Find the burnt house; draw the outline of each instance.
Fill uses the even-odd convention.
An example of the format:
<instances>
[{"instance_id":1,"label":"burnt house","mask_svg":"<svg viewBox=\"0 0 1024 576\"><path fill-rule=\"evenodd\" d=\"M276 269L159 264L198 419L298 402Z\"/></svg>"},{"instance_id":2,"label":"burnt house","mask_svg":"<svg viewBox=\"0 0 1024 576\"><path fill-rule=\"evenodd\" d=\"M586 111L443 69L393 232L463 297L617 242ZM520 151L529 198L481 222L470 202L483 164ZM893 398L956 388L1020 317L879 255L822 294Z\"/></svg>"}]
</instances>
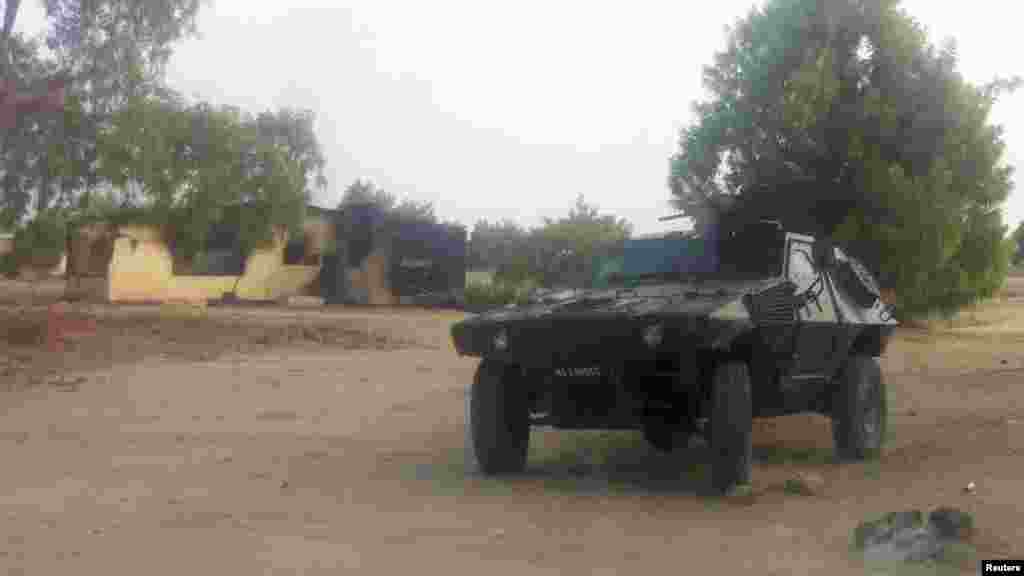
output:
<instances>
[{"instance_id":1,"label":"burnt house","mask_svg":"<svg viewBox=\"0 0 1024 576\"><path fill-rule=\"evenodd\" d=\"M324 257L320 283L323 299L328 303L389 305L409 303L432 304L454 303L461 300L465 284L466 266L466 230L461 227L401 217L384 211L374 204L352 204L333 212L335 250L332 255Z\"/></svg>"}]
</instances>

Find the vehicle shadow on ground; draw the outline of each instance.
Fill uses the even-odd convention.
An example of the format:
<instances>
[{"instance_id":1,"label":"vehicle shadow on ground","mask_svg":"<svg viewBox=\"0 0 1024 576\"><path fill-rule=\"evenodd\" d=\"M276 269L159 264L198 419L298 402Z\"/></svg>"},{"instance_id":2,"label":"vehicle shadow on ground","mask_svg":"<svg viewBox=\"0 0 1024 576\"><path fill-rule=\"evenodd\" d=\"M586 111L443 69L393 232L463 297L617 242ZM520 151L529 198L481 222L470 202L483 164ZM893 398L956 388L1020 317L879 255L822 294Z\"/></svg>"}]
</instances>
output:
<instances>
[{"instance_id":1,"label":"vehicle shadow on ground","mask_svg":"<svg viewBox=\"0 0 1024 576\"><path fill-rule=\"evenodd\" d=\"M639 432L578 431L533 431L527 469L522 473L498 477L486 477L467 465L465 447L459 446L431 456L423 453L416 463L406 461L400 476L435 494L473 494L490 495L521 492L588 495L673 496L706 499L718 497L710 485L710 451L701 444L677 448L670 453L660 452L648 445ZM782 443L754 444L754 462L758 467L831 466L835 461L830 451Z\"/></svg>"},{"instance_id":2,"label":"vehicle shadow on ground","mask_svg":"<svg viewBox=\"0 0 1024 576\"><path fill-rule=\"evenodd\" d=\"M396 473L409 486L410 482L433 494L494 495L520 492L582 495L675 496L705 500L717 498L718 494L711 488L711 454L706 445L698 444L677 448L670 453L659 452L646 443L640 431L604 431L533 430L531 434L529 455L525 470L520 474L498 477L485 477L467 463L465 448L453 438L449 448L431 454L421 453L414 459L399 456L395 462L402 469ZM754 451L755 474L762 478L758 492L785 492L785 477L795 469L825 470L839 464L833 451L804 442L789 442L776 438L755 439ZM765 477L767 471L772 480Z\"/></svg>"}]
</instances>

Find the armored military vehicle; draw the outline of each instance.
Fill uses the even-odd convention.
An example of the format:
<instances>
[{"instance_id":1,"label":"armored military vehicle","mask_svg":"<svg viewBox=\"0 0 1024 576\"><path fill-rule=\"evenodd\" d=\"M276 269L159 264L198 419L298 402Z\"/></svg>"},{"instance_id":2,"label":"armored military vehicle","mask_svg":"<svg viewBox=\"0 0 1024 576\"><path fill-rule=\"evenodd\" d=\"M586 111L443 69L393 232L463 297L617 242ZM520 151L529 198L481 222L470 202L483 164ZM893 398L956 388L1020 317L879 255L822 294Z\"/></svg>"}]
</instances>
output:
<instances>
[{"instance_id":1,"label":"armored military vehicle","mask_svg":"<svg viewBox=\"0 0 1024 576\"><path fill-rule=\"evenodd\" d=\"M781 223L761 220L730 227L712 227L706 234L626 241L618 262L601 287L471 316L450 329L457 353L481 358L468 396L467 441L480 472L490 475L514 473L525 469L531 427L545 426L563 429L636 429L659 450L671 450L676 437L704 438L711 450L711 485L722 492L750 481L752 419L815 411L831 418L835 450L844 459L865 459L878 452L884 440L887 416L885 386L878 362L897 323L873 276L861 262L830 241L784 230Z\"/></svg>"}]
</instances>

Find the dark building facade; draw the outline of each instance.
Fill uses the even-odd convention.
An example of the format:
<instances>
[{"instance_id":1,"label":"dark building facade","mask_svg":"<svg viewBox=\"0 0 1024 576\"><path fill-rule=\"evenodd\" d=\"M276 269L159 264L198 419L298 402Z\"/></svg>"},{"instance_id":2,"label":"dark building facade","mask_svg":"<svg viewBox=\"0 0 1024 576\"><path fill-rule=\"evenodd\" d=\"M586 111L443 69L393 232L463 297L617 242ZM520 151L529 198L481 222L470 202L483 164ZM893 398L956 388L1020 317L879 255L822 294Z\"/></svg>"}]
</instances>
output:
<instances>
[{"instance_id":1,"label":"dark building facade","mask_svg":"<svg viewBox=\"0 0 1024 576\"><path fill-rule=\"evenodd\" d=\"M436 223L399 218L384 212L371 203L346 206L333 214L336 250L333 256L324 258L320 285L324 301L330 304L418 303L431 304L454 303L461 301L465 283L467 245L465 228Z\"/></svg>"}]
</instances>

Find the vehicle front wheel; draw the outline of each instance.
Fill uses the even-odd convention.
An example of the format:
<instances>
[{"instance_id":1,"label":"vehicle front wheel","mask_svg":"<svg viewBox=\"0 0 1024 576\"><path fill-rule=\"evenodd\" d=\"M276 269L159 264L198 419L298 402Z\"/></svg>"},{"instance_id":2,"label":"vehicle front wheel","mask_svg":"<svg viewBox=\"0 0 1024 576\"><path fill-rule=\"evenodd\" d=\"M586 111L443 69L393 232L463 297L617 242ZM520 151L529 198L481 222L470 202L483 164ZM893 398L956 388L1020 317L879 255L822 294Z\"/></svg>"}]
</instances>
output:
<instances>
[{"instance_id":1,"label":"vehicle front wheel","mask_svg":"<svg viewBox=\"0 0 1024 576\"><path fill-rule=\"evenodd\" d=\"M832 406L832 429L836 453L843 460L864 460L878 455L885 438L887 423L887 408L886 391L880 368L876 359L868 356L855 356L850 358L837 381Z\"/></svg>"},{"instance_id":2,"label":"vehicle front wheel","mask_svg":"<svg viewBox=\"0 0 1024 576\"><path fill-rule=\"evenodd\" d=\"M470 393L468 426L469 438L477 470L487 475L506 474L521 472L525 467L529 442L529 415L528 396L525 389L515 376L516 368L497 362L485 360L479 364Z\"/></svg>"},{"instance_id":3,"label":"vehicle front wheel","mask_svg":"<svg viewBox=\"0 0 1024 576\"><path fill-rule=\"evenodd\" d=\"M737 485L750 484L752 461L752 426L753 414L751 385L748 366L745 362L735 361L719 364L716 368L713 381L710 444L712 459L711 468L712 486L716 490L724 493Z\"/></svg>"}]
</instances>

